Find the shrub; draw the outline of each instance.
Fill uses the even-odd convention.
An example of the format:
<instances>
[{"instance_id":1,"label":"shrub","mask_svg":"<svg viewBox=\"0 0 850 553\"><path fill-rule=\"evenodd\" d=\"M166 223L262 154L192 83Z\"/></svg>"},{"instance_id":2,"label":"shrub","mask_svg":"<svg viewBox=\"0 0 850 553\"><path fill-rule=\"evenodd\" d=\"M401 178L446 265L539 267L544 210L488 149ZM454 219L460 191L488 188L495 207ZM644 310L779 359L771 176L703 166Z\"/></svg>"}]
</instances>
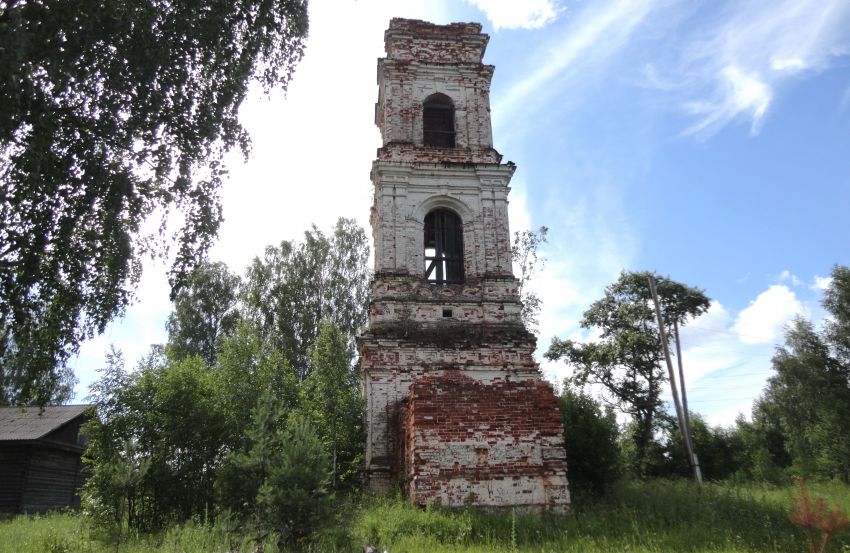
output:
<instances>
[{"instance_id":1,"label":"shrub","mask_svg":"<svg viewBox=\"0 0 850 553\"><path fill-rule=\"evenodd\" d=\"M618 431L615 414L609 409L604 411L598 402L582 391L577 391L565 386L560 399L561 412L565 431L565 444L570 485L573 490L602 491L618 476L619 458L617 441Z\"/></svg>"}]
</instances>

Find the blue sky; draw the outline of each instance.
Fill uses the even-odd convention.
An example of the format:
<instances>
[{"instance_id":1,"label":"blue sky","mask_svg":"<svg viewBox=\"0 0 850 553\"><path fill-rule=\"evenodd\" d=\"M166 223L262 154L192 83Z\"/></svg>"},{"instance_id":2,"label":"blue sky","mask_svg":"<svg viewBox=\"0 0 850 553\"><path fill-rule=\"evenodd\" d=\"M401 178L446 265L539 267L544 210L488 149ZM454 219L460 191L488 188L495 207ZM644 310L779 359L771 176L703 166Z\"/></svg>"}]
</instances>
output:
<instances>
[{"instance_id":1,"label":"blue sky","mask_svg":"<svg viewBox=\"0 0 850 553\"><path fill-rule=\"evenodd\" d=\"M225 224L212 256L239 271L267 244L298 238L311 222L328 229L338 216L354 217L367 227L371 192L369 169L380 140L371 118L376 97L375 64L383 52L383 32L391 16L417 17L435 22L480 21L491 38L484 61L497 66L491 92L495 148L518 165L511 192L511 223L513 230L549 226L548 265L535 284L544 301L538 349L545 351L552 336L593 339L577 325L584 310L622 270L653 270L704 290L713 300L711 311L684 331L683 348L692 408L716 423L731 423L739 411L747 413L770 373L770 359L784 324L797 314L820 320L820 294L832 264L850 264L850 56L850 4L844 0L755 0L747 2L649 0L576 2L553 0L500 1L492 0L402 2L312 0L309 49L286 96L254 94L242 109L242 120L253 136L254 154L246 165L235 154L230 161L231 178L223 191ZM85 345L74 365L81 380L77 396L82 399L109 342L123 349L131 364L153 343L165 340L164 321L169 309L163 266L149 261L136 304L102 336ZM556 382L565 375L566 366L543 363L543 373Z\"/></svg>"}]
</instances>

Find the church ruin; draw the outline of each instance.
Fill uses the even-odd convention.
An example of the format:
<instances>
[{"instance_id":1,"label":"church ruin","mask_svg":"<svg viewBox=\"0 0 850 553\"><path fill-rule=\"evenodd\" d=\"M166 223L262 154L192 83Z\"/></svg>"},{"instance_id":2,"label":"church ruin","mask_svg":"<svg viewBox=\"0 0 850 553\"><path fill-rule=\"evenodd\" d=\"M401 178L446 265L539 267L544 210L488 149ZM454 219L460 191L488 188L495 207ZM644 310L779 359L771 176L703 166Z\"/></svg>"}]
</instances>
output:
<instances>
[{"instance_id":1,"label":"church ruin","mask_svg":"<svg viewBox=\"0 0 850 553\"><path fill-rule=\"evenodd\" d=\"M374 118L384 141L370 172L375 191L371 219L375 249L375 271L367 330L357 339L367 404L365 469L369 488L380 493L400 484L414 503L454 506L511 507L565 512L569 506L563 431L556 395L542 378L532 355L537 341L521 322L517 279L513 276L507 206L508 186L515 169L493 147L488 89L495 67L481 63L489 37L474 23L437 24L394 18L385 34L386 57L378 61L379 94Z\"/></svg>"}]
</instances>

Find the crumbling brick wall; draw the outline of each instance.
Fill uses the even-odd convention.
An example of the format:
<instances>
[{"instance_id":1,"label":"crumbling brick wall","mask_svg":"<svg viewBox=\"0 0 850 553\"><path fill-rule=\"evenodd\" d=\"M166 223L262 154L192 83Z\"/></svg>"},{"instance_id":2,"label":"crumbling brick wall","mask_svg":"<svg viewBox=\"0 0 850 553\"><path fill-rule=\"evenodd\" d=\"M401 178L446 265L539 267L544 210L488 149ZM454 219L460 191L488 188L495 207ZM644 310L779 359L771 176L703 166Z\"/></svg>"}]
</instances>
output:
<instances>
[{"instance_id":1,"label":"crumbling brick wall","mask_svg":"<svg viewBox=\"0 0 850 553\"><path fill-rule=\"evenodd\" d=\"M442 375L423 377L414 382L396 420L400 425L400 463L406 491L413 501L420 504L438 504L450 506L475 505L494 508L517 507L534 510L565 511L569 505L563 431L557 397L548 383L531 380L512 381L507 379L486 383L468 377L457 371L445 371Z\"/></svg>"},{"instance_id":2,"label":"crumbling brick wall","mask_svg":"<svg viewBox=\"0 0 850 553\"><path fill-rule=\"evenodd\" d=\"M489 39L474 22L438 26L424 21L393 19L385 35L386 57L378 60L378 100L374 117L383 141L370 175L374 188L371 222L375 249L375 274L369 311L369 326L357 340L367 409L364 463L369 489L382 493L401 480L414 502L450 505L509 506L564 511L569 504L561 422L552 388L542 380L533 354L537 339L523 326L517 279L513 276L508 211L509 183L516 169L493 148L489 93L494 67L481 63ZM425 276L424 220L434 210L451 210L461 220L464 283L430 283ZM454 116L454 148L432 146L424 139L423 104L435 93L450 98Z\"/></svg>"}]
</instances>

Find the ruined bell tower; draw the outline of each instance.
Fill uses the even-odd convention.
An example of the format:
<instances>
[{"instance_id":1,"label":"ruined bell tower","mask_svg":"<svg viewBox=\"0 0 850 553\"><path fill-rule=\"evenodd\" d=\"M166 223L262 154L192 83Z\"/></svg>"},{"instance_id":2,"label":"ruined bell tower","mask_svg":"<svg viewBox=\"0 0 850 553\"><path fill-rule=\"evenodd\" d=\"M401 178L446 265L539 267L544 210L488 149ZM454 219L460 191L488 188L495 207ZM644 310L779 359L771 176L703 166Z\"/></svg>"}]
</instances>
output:
<instances>
[{"instance_id":1,"label":"ruined bell tower","mask_svg":"<svg viewBox=\"0 0 850 553\"><path fill-rule=\"evenodd\" d=\"M368 328L358 340L367 409L365 469L369 488L379 492L400 484L413 502L449 505L516 506L542 510L566 511L569 505L563 432L556 395L541 376L532 355L537 341L521 322L517 281L512 272L507 200L514 164L501 164L502 157L493 147L488 89L495 67L481 63L489 37L474 23L437 24L394 18L385 34L386 57L378 61L378 99L374 116L384 141L370 172L375 191L371 219L375 249L375 272Z\"/></svg>"}]
</instances>

